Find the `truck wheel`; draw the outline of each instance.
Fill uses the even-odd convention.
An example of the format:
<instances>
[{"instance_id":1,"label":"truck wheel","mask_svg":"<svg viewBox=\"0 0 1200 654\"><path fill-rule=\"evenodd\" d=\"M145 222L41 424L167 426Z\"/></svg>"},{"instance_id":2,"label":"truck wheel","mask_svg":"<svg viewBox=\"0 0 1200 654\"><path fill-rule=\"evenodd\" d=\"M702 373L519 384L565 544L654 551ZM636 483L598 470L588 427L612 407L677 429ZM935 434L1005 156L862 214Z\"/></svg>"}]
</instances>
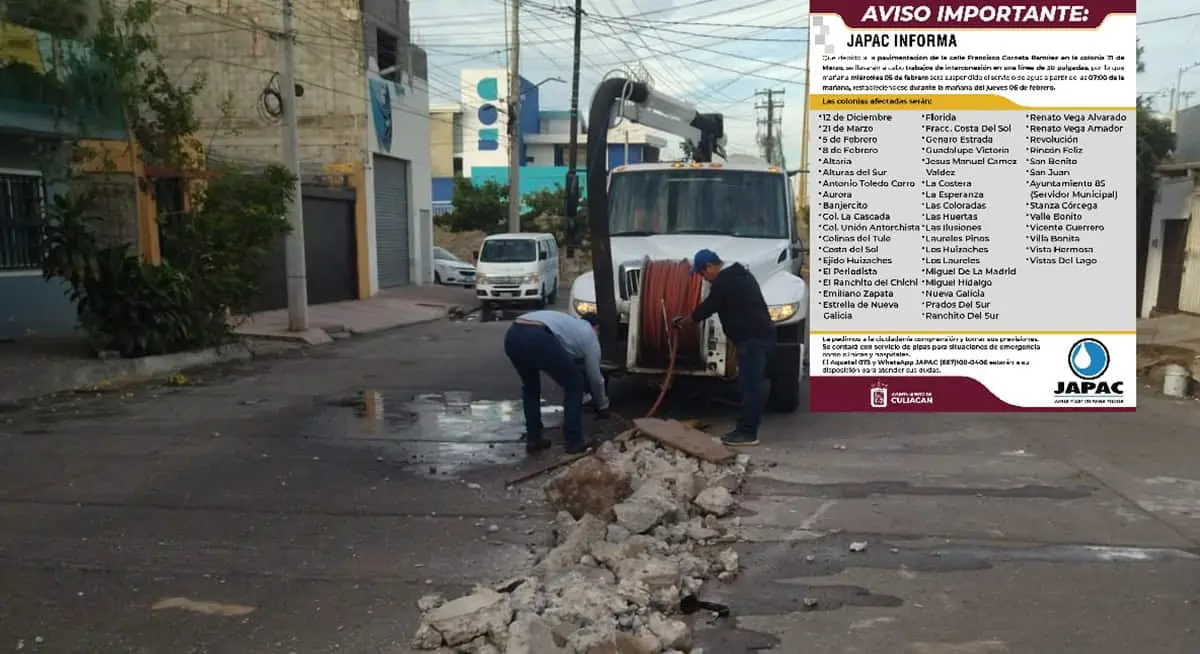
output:
<instances>
[{"instance_id":1,"label":"truck wheel","mask_svg":"<svg viewBox=\"0 0 1200 654\"><path fill-rule=\"evenodd\" d=\"M494 307L489 302L482 302L480 309L480 322L490 322L496 319Z\"/></svg>"},{"instance_id":2,"label":"truck wheel","mask_svg":"<svg viewBox=\"0 0 1200 654\"><path fill-rule=\"evenodd\" d=\"M767 402L767 408L775 412L794 413L800 405L800 384L803 367L802 354L803 335L798 342L780 342L777 346L777 353L771 369L770 387Z\"/></svg>"}]
</instances>

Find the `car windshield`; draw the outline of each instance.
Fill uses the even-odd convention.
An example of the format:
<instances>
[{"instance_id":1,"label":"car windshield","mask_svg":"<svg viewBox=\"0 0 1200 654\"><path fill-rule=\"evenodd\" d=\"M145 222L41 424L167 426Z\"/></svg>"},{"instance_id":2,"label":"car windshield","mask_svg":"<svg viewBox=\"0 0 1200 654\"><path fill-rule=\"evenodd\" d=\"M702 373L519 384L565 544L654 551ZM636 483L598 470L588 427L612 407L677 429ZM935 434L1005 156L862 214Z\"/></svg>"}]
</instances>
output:
<instances>
[{"instance_id":1,"label":"car windshield","mask_svg":"<svg viewBox=\"0 0 1200 654\"><path fill-rule=\"evenodd\" d=\"M452 253L442 248L434 248L434 258L438 260L450 261L457 262L461 260Z\"/></svg>"},{"instance_id":2,"label":"car windshield","mask_svg":"<svg viewBox=\"0 0 1200 654\"><path fill-rule=\"evenodd\" d=\"M529 262L537 260L537 249L534 241L530 239L492 239L484 242L479 257L479 262L506 263L512 263Z\"/></svg>"},{"instance_id":3,"label":"car windshield","mask_svg":"<svg viewBox=\"0 0 1200 654\"><path fill-rule=\"evenodd\" d=\"M609 190L610 233L614 236L639 236L661 234L718 234L742 237L784 239L789 237L788 193L784 174L760 171L699 169L665 169L661 170L637 170L613 174Z\"/></svg>"}]
</instances>

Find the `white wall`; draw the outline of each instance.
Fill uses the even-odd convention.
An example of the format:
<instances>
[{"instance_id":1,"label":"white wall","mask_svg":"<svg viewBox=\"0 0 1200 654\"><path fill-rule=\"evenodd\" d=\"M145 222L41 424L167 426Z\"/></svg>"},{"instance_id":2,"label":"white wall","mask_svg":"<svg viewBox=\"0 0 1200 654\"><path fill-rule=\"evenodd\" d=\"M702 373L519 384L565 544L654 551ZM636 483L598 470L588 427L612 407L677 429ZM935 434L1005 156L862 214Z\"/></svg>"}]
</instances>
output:
<instances>
[{"instance_id":1,"label":"white wall","mask_svg":"<svg viewBox=\"0 0 1200 654\"><path fill-rule=\"evenodd\" d=\"M368 75L368 149L373 154L409 161L409 243L412 260L411 277L414 284L431 283L433 279L432 260L432 207L431 156L428 87L424 80L406 78L402 84L392 84L391 101L392 137L390 147L381 146L375 130L375 111L371 108L372 83L385 83L373 69ZM378 266L376 244L373 168L367 168L367 184L369 189L367 243L370 262L372 294L378 291Z\"/></svg>"},{"instance_id":2,"label":"white wall","mask_svg":"<svg viewBox=\"0 0 1200 654\"><path fill-rule=\"evenodd\" d=\"M460 97L463 108L462 134L463 148L463 174L469 178L474 166L506 166L508 162L508 119L506 113L509 77L505 69L478 69L476 70L462 70L460 78ZM481 152L478 147L480 130L495 129L497 133L497 146L495 150ZM480 108L485 105L491 105L497 108L497 117L495 123L488 125L481 124L479 117ZM494 79L496 94L494 98L482 98L480 92L480 82Z\"/></svg>"},{"instance_id":3,"label":"white wall","mask_svg":"<svg viewBox=\"0 0 1200 654\"><path fill-rule=\"evenodd\" d=\"M1142 304L1138 313L1141 318L1149 318L1157 303L1162 268L1164 224L1165 220L1187 219L1191 216L1193 184L1190 178L1163 180L1160 184L1158 196L1153 209L1143 287Z\"/></svg>"},{"instance_id":4,"label":"white wall","mask_svg":"<svg viewBox=\"0 0 1200 654\"><path fill-rule=\"evenodd\" d=\"M526 144L526 157L534 157L534 161L525 163L529 167L546 167L554 165L555 146L547 144Z\"/></svg>"}]
</instances>

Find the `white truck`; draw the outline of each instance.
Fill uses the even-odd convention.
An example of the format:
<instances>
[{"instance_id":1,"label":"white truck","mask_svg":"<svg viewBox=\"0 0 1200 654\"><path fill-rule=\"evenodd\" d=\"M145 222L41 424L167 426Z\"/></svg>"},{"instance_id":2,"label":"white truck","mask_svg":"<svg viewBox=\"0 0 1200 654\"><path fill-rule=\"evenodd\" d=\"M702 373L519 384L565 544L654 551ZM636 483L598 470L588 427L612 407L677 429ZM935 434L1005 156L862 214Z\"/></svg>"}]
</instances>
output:
<instances>
[{"instance_id":1,"label":"white truck","mask_svg":"<svg viewBox=\"0 0 1200 654\"><path fill-rule=\"evenodd\" d=\"M790 413L799 407L809 301L808 284L799 276L804 246L797 231L794 200L787 170L761 162L714 161L712 155L722 153L724 120L716 114L701 114L636 82L607 79L593 96L588 133L588 204L594 269L575 279L567 306L573 315L598 315L607 368L627 374L664 375L665 367L642 364L639 348L640 273L645 261L690 259L699 249L712 249L727 263L741 263L757 278L777 330L777 349L769 368L768 409ZM607 174L606 152L592 153L593 143L604 149L613 110L633 121L681 135L695 145L692 162L625 164ZM737 371L733 349L715 315L700 326L699 352L681 352L674 372L679 375L736 379Z\"/></svg>"}]
</instances>

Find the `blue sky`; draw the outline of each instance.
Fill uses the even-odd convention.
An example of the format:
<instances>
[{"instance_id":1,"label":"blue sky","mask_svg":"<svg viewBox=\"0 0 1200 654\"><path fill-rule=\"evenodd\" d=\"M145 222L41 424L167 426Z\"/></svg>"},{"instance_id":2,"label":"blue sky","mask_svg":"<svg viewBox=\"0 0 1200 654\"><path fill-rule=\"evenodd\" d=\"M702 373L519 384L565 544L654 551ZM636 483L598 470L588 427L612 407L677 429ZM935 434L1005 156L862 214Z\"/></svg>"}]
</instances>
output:
<instances>
[{"instance_id":1,"label":"blue sky","mask_svg":"<svg viewBox=\"0 0 1200 654\"><path fill-rule=\"evenodd\" d=\"M719 111L725 113L731 152L756 153L755 90L784 89L783 125L784 153L789 163L798 162L803 120L802 110L808 3L791 0L584 0L585 19L581 81L581 107L585 108L593 89L607 71L626 70L649 76L655 88L694 103L700 111ZM429 53L431 95L434 101L457 101L457 78L462 69L506 66L505 3L501 0L412 0L411 15L415 38ZM521 28L521 74L535 82L550 77L571 78L571 19L567 0L522 0ZM1179 67L1200 61L1200 22L1200 16L1139 27L1148 71L1139 78L1139 91L1160 94L1156 105L1165 112ZM1142 0L1139 4L1139 22L1200 11L1200 0ZM566 109L569 103L569 85L550 81L541 88L543 109ZM1200 68L1185 73L1181 89L1200 92ZM1190 100L1200 104L1200 93Z\"/></svg>"}]
</instances>

